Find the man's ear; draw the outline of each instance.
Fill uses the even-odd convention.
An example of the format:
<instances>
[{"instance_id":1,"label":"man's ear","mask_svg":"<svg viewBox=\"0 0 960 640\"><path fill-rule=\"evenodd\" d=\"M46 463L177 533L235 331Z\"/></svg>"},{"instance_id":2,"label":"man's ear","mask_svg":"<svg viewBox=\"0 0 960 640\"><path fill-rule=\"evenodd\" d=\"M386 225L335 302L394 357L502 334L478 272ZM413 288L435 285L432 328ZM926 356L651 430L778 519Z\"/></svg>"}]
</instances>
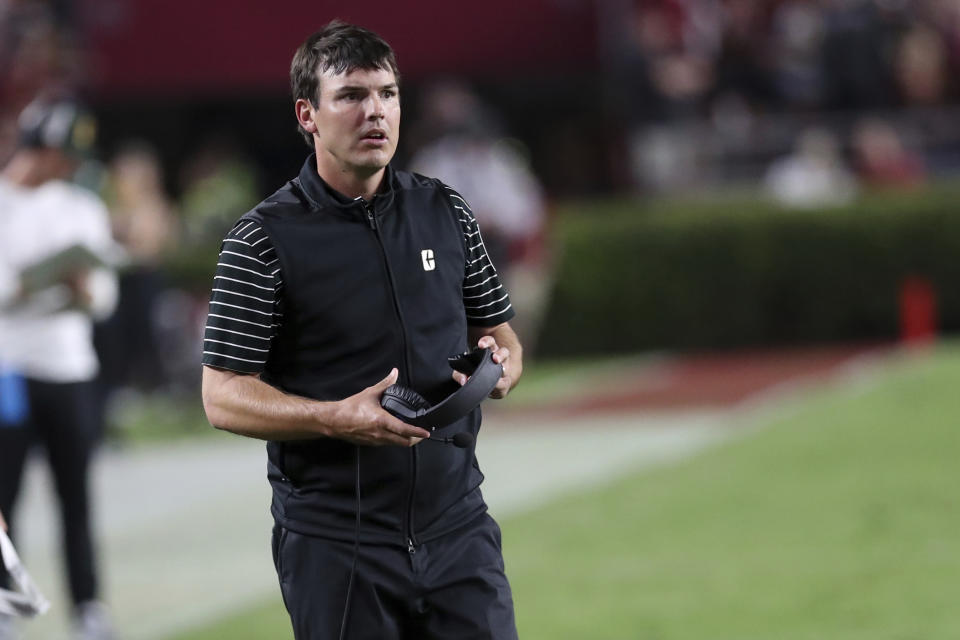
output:
<instances>
[{"instance_id":1,"label":"man's ear","mask_svg":"<svg viewBox=\"0 0 960 640\"><path fill-rule=\"evenodd\" d=\"M302 98L295 101L295 112L298 122L303 130L311 134L317 133L316 125L313 119L315 108L308 100Z\"/></svg>"}]
</instances>

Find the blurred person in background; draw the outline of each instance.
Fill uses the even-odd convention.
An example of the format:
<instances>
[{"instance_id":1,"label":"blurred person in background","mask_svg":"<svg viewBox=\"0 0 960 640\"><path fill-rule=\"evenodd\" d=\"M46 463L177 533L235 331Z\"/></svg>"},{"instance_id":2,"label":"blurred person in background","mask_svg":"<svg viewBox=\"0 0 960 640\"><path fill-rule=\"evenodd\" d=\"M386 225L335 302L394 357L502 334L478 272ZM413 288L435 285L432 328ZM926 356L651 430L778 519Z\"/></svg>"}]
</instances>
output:
<instances>
[{"instance_id":1,"label":"blurred person in background","mask_svg":"<svg viewBox=\"0 0 960 640\"><path fill-rule=\"evenodd\" d=\"M64 91L75 85L82 72L83 58L72 23L74 3L63 0L0 0L0 128L4 128L1 121L14 122L21 110L39 94L53 90ZM0 139L0 167L8 159L13 150Z\"/></svg>"},{"instance_id":2,"label":"blurred person in background","mask_svg":"<svg viewBox=\"0 0 960 640\"><path fill-rule=\"evenodd\" d=\"M110 314L118 297L115 273L105 265L115 260L116 249L111 236L107 209L96 195L70 182L82 156L92 148L96 123L75 103L64 99L32 102L19 118L20 145L0 176L0 361L4 375L5 411L0 422L0 508L11 520L28 454L34 444L42 444L53 473L59 501L69 590L73 607L74 637L78 640L105 640L114 637L107 612L101 601L91 519L89 466L101 432L95 400L94 379L99 368L92 342L92 321ZM13 637L12 621L0 618L0 639ZM10 578L3 572L2 581L7 584Z\"/></svg>"},{"instance_id":3,"label":"blurred person in background","mask_svg":"<svg viewBox=\"0 0 960 640\"><path fill-rule=\"evenodd\" d=\"M913 24L899 42L894 63L894 72L901 99L904 105L928 106L942 104L950 89L950 75L948 69L948 48L941 35L936 30L921 24Z\"/></svg>"},{"instance_id":4,"label":"blurred person in background","mask_svg":"<svg viewBox=\"0 0 960 640\"><path fill-rule=\"evenodd\" d=\"M854 153L854 165L859 179L865 187L914 188L926 182L926 168L923 158L905 147L900 134L894 126L885 120L874 117L864 117L855 124L852 139L852 145Z\"/></svg>"},{"instance_id":5,"label":"blurred person in background","mask_svg":"<svg viewBox=\"0 0 960 640\"><path fill-rule=\"evenodd\" d=\"M489 255L498 268L517 313L514 326L529 352L532 348L549 286L549 267L545 242L547 207L545 196L518 142L501 135L477 95L458 83L443 83L426 92L421 117L425 128L431 129L436 137L413 156L410 165L412 170L455 186L471 205L474 215L483 227L483 241Z\"/></svg>"},{"instance_id":6,"label":"blurred person in background","mask_svg":"<svg viewBox=\"0 0 960 640\"><path fill-rule=\"evenodd\" d=\"M162 169L154 150L142 143L129 143L116 153L109 164L105 191L115 238L125 250L129 262L120 276L120 302L116 312L97 326L95 331L97 350L101 360L101 381L105 395L122 386L130 386L143 390L152 390L162 386L166 380L158 338L158 305L164 290L163 260L178 236L177 220L173 205L165 193Z\"/></svg>"},{"instance_id":7,"label":"blurred person in background","mask_svg":"<svg viewBox=\"0 0 960 640\"><path fill-rule=\"evenodd\" d=\"M765 185L769 193L784 206L811 208L847 204L857 195L857 184L854 175L847 167L841 155L837 139L831 132L820 128L809 128L801 133L794 152L788 156L777 160L769 167L765 179Z\"/></svg>"},{"instance_id":8,"label":"blurred person in background","mask_svg":"<svg viewBox=\"0 0 960 640\"><path fill-rule=\"evenodd\" d=\"M298 640L341 638L417 639L478 638L516 640L512 595L504 570L499 528L488 512L479 487L482 480L473 445L456 446L428 438L430 432L402 422L380 407L382 392L399 380L435 404L466 381L464 374L451 372L446 358L475 344L490 349L504 371L491 396L505 397L522 373L522 349L509 323L514 310L480 238L478 225L463 197L440 181L395 169L390 165L399 139L400 99L396 61L391 46L369 30L335 21L309 37L297 51L290 68L298 126L312 150L299 175L245 216L225 238L218 263L204 343L203 400L211 424L242 435L268 440L268 477L273 489L273 554L283 596ZM443 431L476 435L480 429L480 411L476 409Z\"/></svg>"}]
</instances>

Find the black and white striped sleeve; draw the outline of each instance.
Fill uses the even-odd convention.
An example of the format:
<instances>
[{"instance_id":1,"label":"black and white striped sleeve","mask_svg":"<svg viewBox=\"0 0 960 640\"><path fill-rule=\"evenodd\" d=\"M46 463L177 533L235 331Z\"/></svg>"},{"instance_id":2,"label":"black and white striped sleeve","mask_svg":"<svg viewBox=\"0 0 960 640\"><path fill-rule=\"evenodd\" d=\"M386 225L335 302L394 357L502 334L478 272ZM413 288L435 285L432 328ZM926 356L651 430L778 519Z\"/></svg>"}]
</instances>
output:
<instances>
[{"instance_id":1,"label":"black and white striped sleeve","mask_svg":"<svg viewBox=\"0 0 960 640\"><path fill-rule=\"evenodd\" d=\"M257 222L242 220L227 234L222 244L213 285L203 343L202 364L254 375L264 370L272 341L282 322L280 306L283 283L275 251L268 236Z\"/></svg>"},{"instance_id":2,"label":"black and white striped sleeve","mask_svg":"<svg viewBox=\"0 0 960 640\"><path fill-rule=\"evenodd\" d=\"M463 283L463 300L468 324L474 326L491 327L510 320L515 314L508 294L485 248L478 224L467 202L455 191L448 187L444 187L458 216L463 233L466 251L465 275Z\"/></svg>"}]
</instances>

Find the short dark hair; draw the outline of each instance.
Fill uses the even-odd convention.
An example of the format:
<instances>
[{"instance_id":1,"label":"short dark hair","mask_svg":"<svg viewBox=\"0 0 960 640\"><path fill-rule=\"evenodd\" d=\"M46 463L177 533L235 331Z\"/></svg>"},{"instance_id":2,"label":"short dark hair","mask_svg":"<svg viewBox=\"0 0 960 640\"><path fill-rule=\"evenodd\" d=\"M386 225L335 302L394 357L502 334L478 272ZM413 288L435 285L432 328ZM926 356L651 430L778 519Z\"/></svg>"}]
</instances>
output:
<instances>
[{"instance_id":1,"label":"short dark hair","mask_svg":"<svg viewBox=\"0 0 960 640\"><path fill-rule=\"evenodd\" d=\"M331 70L339 74L359 69L366 70L382 69L392 71L398 82L400 77L394 53L390 45L377 34L365 28L338 20L334 20L306 39L296 52L291 63L290 75L293 100L305 99L315 106L319 105L319 73ZM297 125L308 144L312 148L312 136Z\"/></svg>"}]
</instances>

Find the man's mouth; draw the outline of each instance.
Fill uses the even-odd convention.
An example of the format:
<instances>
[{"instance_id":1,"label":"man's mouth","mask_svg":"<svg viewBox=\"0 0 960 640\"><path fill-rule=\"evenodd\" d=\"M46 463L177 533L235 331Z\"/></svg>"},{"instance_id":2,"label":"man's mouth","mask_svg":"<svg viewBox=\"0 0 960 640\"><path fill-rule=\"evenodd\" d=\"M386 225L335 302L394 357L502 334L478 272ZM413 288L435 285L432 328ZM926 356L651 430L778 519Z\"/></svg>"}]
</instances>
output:
<instances>
[{"instance_id":1,"label":"man's mouth","mask_svg":"<svg viewBox=\"0 0 960 640\"><path fill-rule=\"evenodd\" d=\"M384 132L380 130L375 130L366 133L362 137L363 140L385 140L386 136Z\"/></svg>"}]
</instances>

